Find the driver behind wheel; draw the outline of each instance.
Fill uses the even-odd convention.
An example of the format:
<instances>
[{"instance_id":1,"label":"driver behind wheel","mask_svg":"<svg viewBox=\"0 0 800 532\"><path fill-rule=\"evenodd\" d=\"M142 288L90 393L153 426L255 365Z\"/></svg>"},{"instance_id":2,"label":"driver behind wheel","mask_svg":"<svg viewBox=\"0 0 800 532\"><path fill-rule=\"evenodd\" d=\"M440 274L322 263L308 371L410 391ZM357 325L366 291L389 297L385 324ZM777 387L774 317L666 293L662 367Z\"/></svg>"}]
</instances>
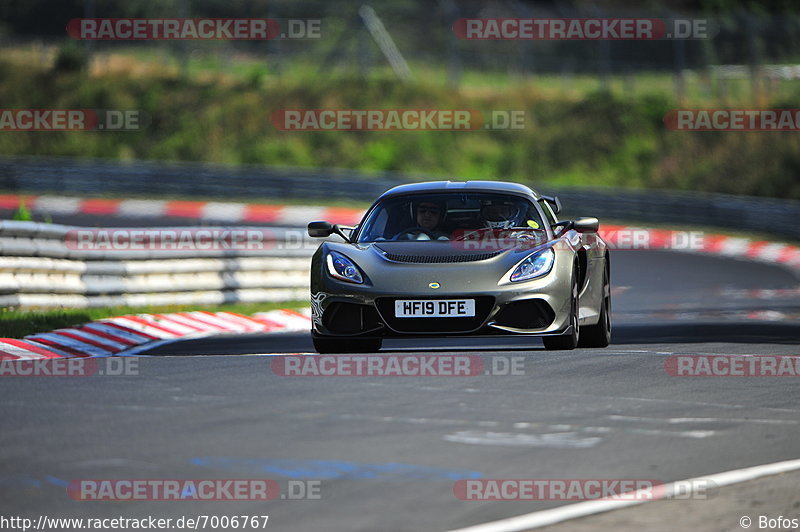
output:
<instances>
[{"instance_id":1,"label":"driver behind wheel","mask_svg":"<svg viewBox=\"0 0 800 532\"><path fill-rule=\"evenodd\" d=\"M411 240L449 240L448 235L440 230L441 223L444 217L444 205L430 200L423 200L413 205L414 216L417 226L407 231L407 235L404 238Z\"/></svg>"}]
</instances>

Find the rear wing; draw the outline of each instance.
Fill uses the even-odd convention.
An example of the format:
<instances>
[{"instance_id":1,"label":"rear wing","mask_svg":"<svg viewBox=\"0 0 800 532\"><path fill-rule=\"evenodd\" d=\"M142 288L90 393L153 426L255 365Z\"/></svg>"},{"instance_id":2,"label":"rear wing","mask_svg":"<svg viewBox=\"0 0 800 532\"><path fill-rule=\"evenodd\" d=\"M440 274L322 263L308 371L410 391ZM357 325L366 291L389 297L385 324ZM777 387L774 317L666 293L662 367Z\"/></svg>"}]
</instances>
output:
<instances>
[{"instance_id":1,"label":"rear wing","mask_svg":"<svg viewBox=\"0 0 800 532\"><path fill-rule=\"evenodd\" d=\"M542 195L541 198L549 204L554 214L558 214L561 211L562 207L560 200L557 196L546 196Z\"/></svg>"}]
</instances>

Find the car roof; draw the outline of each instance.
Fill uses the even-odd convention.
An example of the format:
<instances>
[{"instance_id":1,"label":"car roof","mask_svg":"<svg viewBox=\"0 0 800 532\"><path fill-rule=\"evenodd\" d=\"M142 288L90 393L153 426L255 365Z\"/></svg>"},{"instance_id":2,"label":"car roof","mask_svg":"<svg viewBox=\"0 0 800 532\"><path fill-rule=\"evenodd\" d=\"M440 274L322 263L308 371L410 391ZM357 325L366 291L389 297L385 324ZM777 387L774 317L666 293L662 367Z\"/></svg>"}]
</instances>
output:
<instances>
[{"instance_id":1,"label":"car roof","mask_svg":"<svg viewBox=\"0 0 800 532\"><path fill-rule=\"evenodd\" d=\"M399 185L383 193L378 199L380 200L392 197L422 193L473 192L489 192L506 193L524 196L536 201L542 197L537 192L526 186L516 183L497 181L466 181L462 182L448 181L432 181Z\"/></svg>"}]
</instances>

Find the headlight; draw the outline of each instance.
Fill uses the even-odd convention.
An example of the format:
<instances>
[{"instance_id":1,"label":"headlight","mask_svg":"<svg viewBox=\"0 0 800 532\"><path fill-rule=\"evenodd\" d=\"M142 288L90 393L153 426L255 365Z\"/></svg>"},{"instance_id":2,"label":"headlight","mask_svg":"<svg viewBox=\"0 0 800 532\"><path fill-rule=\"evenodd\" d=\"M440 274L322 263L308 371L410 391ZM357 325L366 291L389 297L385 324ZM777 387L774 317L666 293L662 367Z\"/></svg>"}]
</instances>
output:
<instances>
[{"instance_id":1,"label":"headlight","mask_svg":"<svg viewBox=\"0 0 800 532\"><path fill-rule=\"evenodd\" d=\"M553 265L555 254L551 247L547 249L533 254L524 260L518 265L510 276L510 281L515 282L526 281L549 273Z\"/></svg>"},{"instance_id":2,"label":"headlight","mask_svg":"<svg viewBox=\"0 0 800 532\"><path fill-rule=\"evenodd\" d=\"M363 280L361 273L356 265L348 258L334 251L330 251L327 256L327 263L329 275L341 280L361 284Z\"/></svg>"}]
</instances>

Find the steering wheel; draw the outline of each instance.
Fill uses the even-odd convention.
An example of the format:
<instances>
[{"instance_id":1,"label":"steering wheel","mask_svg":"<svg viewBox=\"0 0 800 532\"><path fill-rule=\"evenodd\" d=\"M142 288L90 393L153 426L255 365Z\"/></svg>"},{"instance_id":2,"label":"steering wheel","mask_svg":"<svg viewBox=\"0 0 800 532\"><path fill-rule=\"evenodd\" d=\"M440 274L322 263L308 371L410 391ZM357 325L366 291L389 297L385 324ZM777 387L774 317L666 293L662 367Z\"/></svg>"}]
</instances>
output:
<instances>
[{"instance_id":1,"label":"steering wheel","mask_svg":"<svg viewBox=\"0 0 800 532\"><path fill-rule=\"evenodd\" d=\"M403 236L415 233L423 233L427 235L431 240L435 240L438 238L433 233L421 227L417 226L417 227L410 228L402 231L394 236L391 240L398 240Z\"/></svg>"}]
</instances>

